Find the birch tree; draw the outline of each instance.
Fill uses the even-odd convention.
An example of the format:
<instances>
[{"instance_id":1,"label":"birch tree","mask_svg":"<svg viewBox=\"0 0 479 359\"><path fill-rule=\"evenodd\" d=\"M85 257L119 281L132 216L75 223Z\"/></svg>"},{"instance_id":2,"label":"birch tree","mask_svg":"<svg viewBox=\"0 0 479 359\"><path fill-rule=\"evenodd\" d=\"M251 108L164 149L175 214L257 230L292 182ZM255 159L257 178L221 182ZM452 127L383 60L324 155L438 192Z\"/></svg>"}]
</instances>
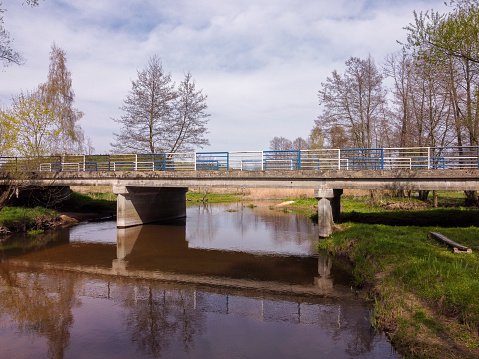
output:
<instances>
[{"instance_id":1,"label":"birch tree","mask_svg":"<svg viewBox=\"0 0 479 359\"><path fill-rule=\"evenodd\" d=\"M55 44L51 46L49 71L47 82L39 86L38 93L40 98L59 119L60 123L60 131L58 141L51 146L52 153L61 154L83 153L84 149L84 133L78 121L83 117L83 113L74 107L75 92L72 88L72 82L71 73L66 66L67 60L66 52Z\"/></svg>"}]
</instances>

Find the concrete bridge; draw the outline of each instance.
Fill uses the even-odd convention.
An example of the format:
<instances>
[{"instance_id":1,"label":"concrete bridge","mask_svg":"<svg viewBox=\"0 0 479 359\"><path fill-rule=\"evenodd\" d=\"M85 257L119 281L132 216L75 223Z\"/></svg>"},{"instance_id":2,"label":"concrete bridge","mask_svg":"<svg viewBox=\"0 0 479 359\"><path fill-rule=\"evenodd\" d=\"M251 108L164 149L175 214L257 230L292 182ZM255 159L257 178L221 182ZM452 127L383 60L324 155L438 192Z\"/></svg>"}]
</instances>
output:
<instances>
[{"instance_id":1,"label":"concrete bridge","mask_svg":"<svg viewBox=\"0 0 479 359\"><path fill-rule=\"evenodd\" d=\"M331 234L333 221L340 221L340 197L344 189L443 190L459 191L468 190L479 190L479 168L441 170L433 169L414 169L402 168L387 170L370 169L362 170L263 170L239 171L235 170L191 171L187 170L181 171L43 171L23 172L21 181L30 185L39 186L111 186L117 197L117 227L122 228L160 221L176 219L186 216L186 193L189 187L214 188L304 188L315 189L315 195L318 200L318 211L319 237L325 237ZM0 176L0 186L19 180L15 173L2 172Z\"/></svg>"}]
</instances>

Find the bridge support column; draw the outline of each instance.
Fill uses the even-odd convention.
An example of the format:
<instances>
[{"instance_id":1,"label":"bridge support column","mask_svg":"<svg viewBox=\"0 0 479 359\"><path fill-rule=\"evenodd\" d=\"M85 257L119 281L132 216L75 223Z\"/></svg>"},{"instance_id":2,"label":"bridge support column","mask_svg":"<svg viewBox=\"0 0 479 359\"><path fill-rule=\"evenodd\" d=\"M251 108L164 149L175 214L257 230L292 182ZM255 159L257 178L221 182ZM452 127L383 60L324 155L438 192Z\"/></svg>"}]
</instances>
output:
<instances>
[{"instance_id":1,"label":"bridge support column","mask_svg":"<svg viewBox=\"0 0 479 359\"><path fill-rule=\"evenodd\" d=\"M113 191L117 196L117 227L122 228L168 220L173 220L186 217L186 196L187 188L165 187L146 187L124 186L114 186Z\"/></svg>"},{"instance_id":2,"label":"bridge support column","mask_svg":"<svg viewBox=\"0 0 479 359\"><path fill-rule=\"evenodd\" d=\"M340 220L340 197L344 191L341 189L316 189L315 192L315 196L318 200L318 217L319 237L328 237L332 232L333 221L338 223Z\"/></svg>"}]
</instances>

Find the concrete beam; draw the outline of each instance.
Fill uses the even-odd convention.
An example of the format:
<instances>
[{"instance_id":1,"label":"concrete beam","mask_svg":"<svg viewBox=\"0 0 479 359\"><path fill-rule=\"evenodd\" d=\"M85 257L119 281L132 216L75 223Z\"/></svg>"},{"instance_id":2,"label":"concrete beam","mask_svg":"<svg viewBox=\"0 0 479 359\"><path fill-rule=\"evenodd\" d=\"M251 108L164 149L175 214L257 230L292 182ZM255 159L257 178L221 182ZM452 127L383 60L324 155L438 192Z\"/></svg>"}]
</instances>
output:
<instances>
[{"instance_id":1,"label":"concrete beam","mask_svg":"<svg viewBox=\"0 0 479 359\"><path fill-rule=\"evenodd\" d=\"M117 196L117 227L122 228L163 221L174 220L186 217L186 196L187 188L149 187L123 186L114 186L113 191Z\"/></svg>"},{"instance_id":2,"label":"concrete beam","mask_svg":"<svg viewBox=\"0 0 479 359\"><path fill-rule=\"evenodd\" d=\"M38 172L32 173L24 180L34 185L107 186L177 187L253 188L318 188L331 189L340 188L349 189L442 190L460 191L467 190L479 190L479 169L445 170L403 170L365 170L361 171L343 170L259 171L178 171L108 172L104 171L80 172ZM11 180L8 173L0 173L0 184L8 184Z\"/></svg>"}]
</instances>

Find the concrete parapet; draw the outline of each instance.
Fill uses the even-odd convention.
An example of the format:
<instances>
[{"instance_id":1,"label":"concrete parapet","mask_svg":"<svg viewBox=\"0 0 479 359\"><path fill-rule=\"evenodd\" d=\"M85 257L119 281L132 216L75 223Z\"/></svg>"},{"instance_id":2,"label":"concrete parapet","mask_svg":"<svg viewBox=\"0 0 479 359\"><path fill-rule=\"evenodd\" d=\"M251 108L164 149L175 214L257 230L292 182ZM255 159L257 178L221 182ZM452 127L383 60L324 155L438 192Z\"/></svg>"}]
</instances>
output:
<instances>
[{"instance_id":1,"label":"concrete parapet","mask_svg":"<svg viewBox=\"0 0 479 359\"><path fill-rule=\"evenodd\" d=\"M113 191L117 196L117 227L122 228L162 221L173 220L186 217L186 193L188 189L183 187L146 187L124 186L114 186Z\"/></svg>"}]
</instances>

